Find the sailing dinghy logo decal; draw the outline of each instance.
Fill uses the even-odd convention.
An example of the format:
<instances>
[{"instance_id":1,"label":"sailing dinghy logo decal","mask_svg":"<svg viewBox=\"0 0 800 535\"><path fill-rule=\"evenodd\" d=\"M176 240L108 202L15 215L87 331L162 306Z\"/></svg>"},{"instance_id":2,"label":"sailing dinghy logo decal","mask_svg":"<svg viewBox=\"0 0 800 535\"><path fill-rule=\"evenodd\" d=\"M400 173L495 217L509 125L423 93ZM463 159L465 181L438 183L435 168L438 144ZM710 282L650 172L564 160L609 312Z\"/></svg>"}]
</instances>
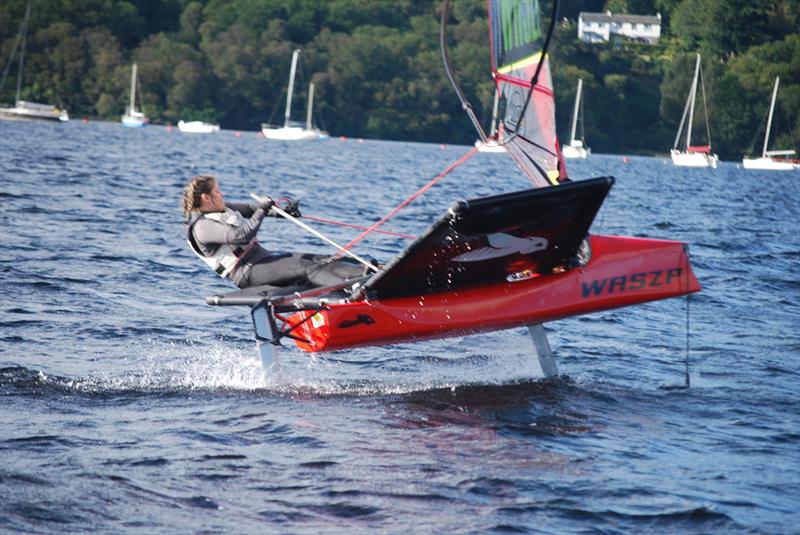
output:
<instances>
[{"instance_id":1,"label":"sailing dinghy logo decal","mask_svg":"<svg viewBox=\"0 0 800 535\"><path fill-rule=\"evenodd\" d=\"M638 290L648 287L652 287L669 286L674 279L680 279L683 272L681 267L664 270L658 270L636 273L628 276L624 275L613 277L592 280L588 283L582 281L582 297L587 298L593 296L599 296L603 294L612 294Z\"/></svg>"},{"instance_id":2,"label":"sailing dinghy logo decal","mask_svg":"<svg viewBox=\"0 0 800 535\"><path fill-rule=\"evenodd\" d=\"M475 249L452 258L453 262L475 262L517 254L529 254L547 249L548 243L546 239L539 237L518 237L503 233L496 233L487 235L488 245Z\"/></svg>"}]
</instances>

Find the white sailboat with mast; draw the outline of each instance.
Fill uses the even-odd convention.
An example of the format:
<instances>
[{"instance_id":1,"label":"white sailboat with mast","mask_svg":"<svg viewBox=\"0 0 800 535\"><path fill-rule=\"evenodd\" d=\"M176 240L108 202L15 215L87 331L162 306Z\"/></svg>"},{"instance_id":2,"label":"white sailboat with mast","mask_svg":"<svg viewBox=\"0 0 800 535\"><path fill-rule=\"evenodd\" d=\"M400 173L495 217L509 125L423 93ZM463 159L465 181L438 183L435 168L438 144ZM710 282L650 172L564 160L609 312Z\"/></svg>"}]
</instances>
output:
<instances>
[{"instance_id":1,"label":"white sailboat with mast","mask_svg":"<svg viewBox=\"0 0 800 535\"><path fill-rule=\"evenodd\" d=\"M570 139L569 144L562 147L562 153L564 158L575 159L586 159L591 150L585 147L585 141L583 131L583 122L582 79L579 79L578 82L573 112L572 119ZM576 139L576 129L579 116L581 124L581 139Z\"/></svg>"},{"instance_id":2,"label":"white sailboat with mast","mask_svg":"<svg viewBox=\"0 0 800 535\"><path fill-rule=\"evenodd\" d=\"M795 154L795 150L775 150L769 151L768 148L773 116L779 84L780 78L776 76L772 95L761 157L753 158L744 157L742 162L745 169L769 170L789 170L800 169L800 163L791 160L787 158ZM776 158L776 156L782 156L785 158Z\"/></svg>"},{"instance_id":3,"label":"white sailboat with mast","mask_svg":"<svg viewBox=\"0 0 800 535\"><path fill-rule=\"evenodd\" d=\"M314 84L310 84L309 89L306 123L304 124L291 120L291 109L295 78L300 51L300 49L295 49L292 56L286 104L284 125L280 127L263 123L261 131L265 138L274 140L289 141L298 141L326 139L328 134L313 126L312 121L312 116L314 92Z\"/></svg>"},{"instance_id":4,"label":"white sailboat with mast","mask_svg":"<svg viewBox=\"0 0 800 535\"><path fill-rule=\"evenodd\" d=\"M711 153L710 133L704 85L702 81L701 70L701 56L697 54L693 81L674 143L670 153L674 165L689 167L706 167L717 168L718 156ZM691 146L691 138L698 81L700 82L702 93L708 145L696 146ZM680 151L678 144L685 124L686 124L684 149ZM688 125L686 120L688 115Z\"/></svg>"},{"instance_id":5,"label":"white sailboat with mast","mask_svg":"<svg viewBox=\"0 0 800 535\"><path fill-rule=\"evenodd\" d=\"M130 96L129 105L126 113L122 115L121 120L122 124L127 127L142 127L148 124L149 121L143 112L136 110L135 105L137 81L137 64L133 62L132 69Z\"/></svg>"},{"instance_id":6,"label":"white sailboat with mast","mask_svg":"<svg viewBox=\"0 0 800 535\"><path fill-rule=\"evenodd\" d=\"M502 153L506 152L505 147L499 143L497 134L498 132L498 121L497 116L499 104L499 93L495 90L494 95L492 116L489 135L487 137L486 141L476 140L474 144L478 149L479 152L490 153Z\"/></svg>"},{"instance_id":7,"label":"white sailboat with mast","mask_svg":"<svg viewBox=\"0 0 800 535\"><path fill-rule=\"evenodd\" d=\"M20 57L18 65L16 90L14 107L0 107L0 119L21 120L50 120L64 122L69 120L68 112L54 105L20 100L24 61L28 28L28 24L30 17L30 0L26 8L26 12L8 62L0 83L0 89L5 81L16 50L21 42Z\"/></svg>"}]
</instances>

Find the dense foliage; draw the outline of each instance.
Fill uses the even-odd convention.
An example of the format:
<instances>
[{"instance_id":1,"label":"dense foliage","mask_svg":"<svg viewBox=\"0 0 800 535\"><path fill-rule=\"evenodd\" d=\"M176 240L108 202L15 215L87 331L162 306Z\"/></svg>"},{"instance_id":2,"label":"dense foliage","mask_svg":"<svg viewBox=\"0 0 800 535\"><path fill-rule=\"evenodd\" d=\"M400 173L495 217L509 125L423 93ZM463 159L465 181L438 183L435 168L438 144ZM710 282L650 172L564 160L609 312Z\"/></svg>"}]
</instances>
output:
<instances>
[{"instance_id":1,"label":"dense foliage","mask_svg":"<svg viewBox=\"0 0 800 535\"><path fill-rule=\"evenodd\" d=\"M143 110L156 122L198 119L219 122L226 128L257 129L262 122L280 122L292 49L304 50L296 93L297 117L301 117L308 82L316 83L316 118L335 135L407 140L470 143L476 136L446 78L439 53L439 0L33 0L22 86L22 99L61 103L74 115L116 119L127 105L132 61L138 62ZM662 153L671 146L690 83L695 52L702 52L713 146L724 157L735 158L759 148L774 76L782 77L775 122L776 146L800 149L800 2L794 0L627 0L590 1L564 0L552 52L560 137L566 137L577 79L584 78L586 139L596 152ZM492 97L484 0L453 0L449 31L451 59L460 84L482 118L488 122ZM654 46L621 41L590 46L577 40L577 15L580 11L604 11L663 15L662 41ZM16 85L16 63L9 63L28 0L5 0L0 7L0 59L7 75L0 92L1 102L12 102Z\"/></svg>"}]
</instances>

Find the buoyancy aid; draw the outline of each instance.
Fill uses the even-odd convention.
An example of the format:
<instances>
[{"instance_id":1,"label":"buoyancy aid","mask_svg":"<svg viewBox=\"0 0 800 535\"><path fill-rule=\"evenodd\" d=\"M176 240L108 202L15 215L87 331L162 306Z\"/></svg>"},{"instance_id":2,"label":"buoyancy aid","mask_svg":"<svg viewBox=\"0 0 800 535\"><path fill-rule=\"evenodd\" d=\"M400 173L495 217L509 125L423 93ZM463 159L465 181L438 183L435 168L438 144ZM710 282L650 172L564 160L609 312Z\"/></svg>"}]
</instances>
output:
<instances>
[{"instance_id":1,"label":"buoyancy aid","mask_svg":"<svg viewBox=\"0 0 800 535\"><path fill-rule=\"evenodd\" d=\"M193 232L194 225L202 218L210 219L225 224L238 227L244 225L244 217L238 212L226 207L225 212L206 213L194 220L187 229L187 240L191 248L200 259L212 268L220 277L227 277L237 266L242 257L258 245L257 239L253 238L249 243L243 246L239 245L220 244L214 254L210 256L206 256L202 253L194 239Z\"/></svg>"}]
</instances>

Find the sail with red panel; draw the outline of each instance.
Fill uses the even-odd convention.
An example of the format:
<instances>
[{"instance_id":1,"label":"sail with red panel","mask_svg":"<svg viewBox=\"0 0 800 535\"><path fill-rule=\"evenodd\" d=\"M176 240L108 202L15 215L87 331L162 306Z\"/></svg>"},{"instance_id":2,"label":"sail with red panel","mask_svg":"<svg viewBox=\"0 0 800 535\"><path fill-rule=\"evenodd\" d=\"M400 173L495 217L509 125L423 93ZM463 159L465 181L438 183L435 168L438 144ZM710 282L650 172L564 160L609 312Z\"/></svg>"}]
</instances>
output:
<instances>
[{"instance_id":1,"label":"sail with red panel","mask_svg":"<svg viewBox=\"0 0 800 535\"><path fill-rule=\"evenodd\" d=\"M487 0L489 20L492 74L505 108L500 134L500 141L523 172L537 187L555 185L566 179L566 173L556 135L555 114L555 105L550 68L547 54L543 52L546 48L540 5L537 0Z\"/></svg>"}]
</instances>

